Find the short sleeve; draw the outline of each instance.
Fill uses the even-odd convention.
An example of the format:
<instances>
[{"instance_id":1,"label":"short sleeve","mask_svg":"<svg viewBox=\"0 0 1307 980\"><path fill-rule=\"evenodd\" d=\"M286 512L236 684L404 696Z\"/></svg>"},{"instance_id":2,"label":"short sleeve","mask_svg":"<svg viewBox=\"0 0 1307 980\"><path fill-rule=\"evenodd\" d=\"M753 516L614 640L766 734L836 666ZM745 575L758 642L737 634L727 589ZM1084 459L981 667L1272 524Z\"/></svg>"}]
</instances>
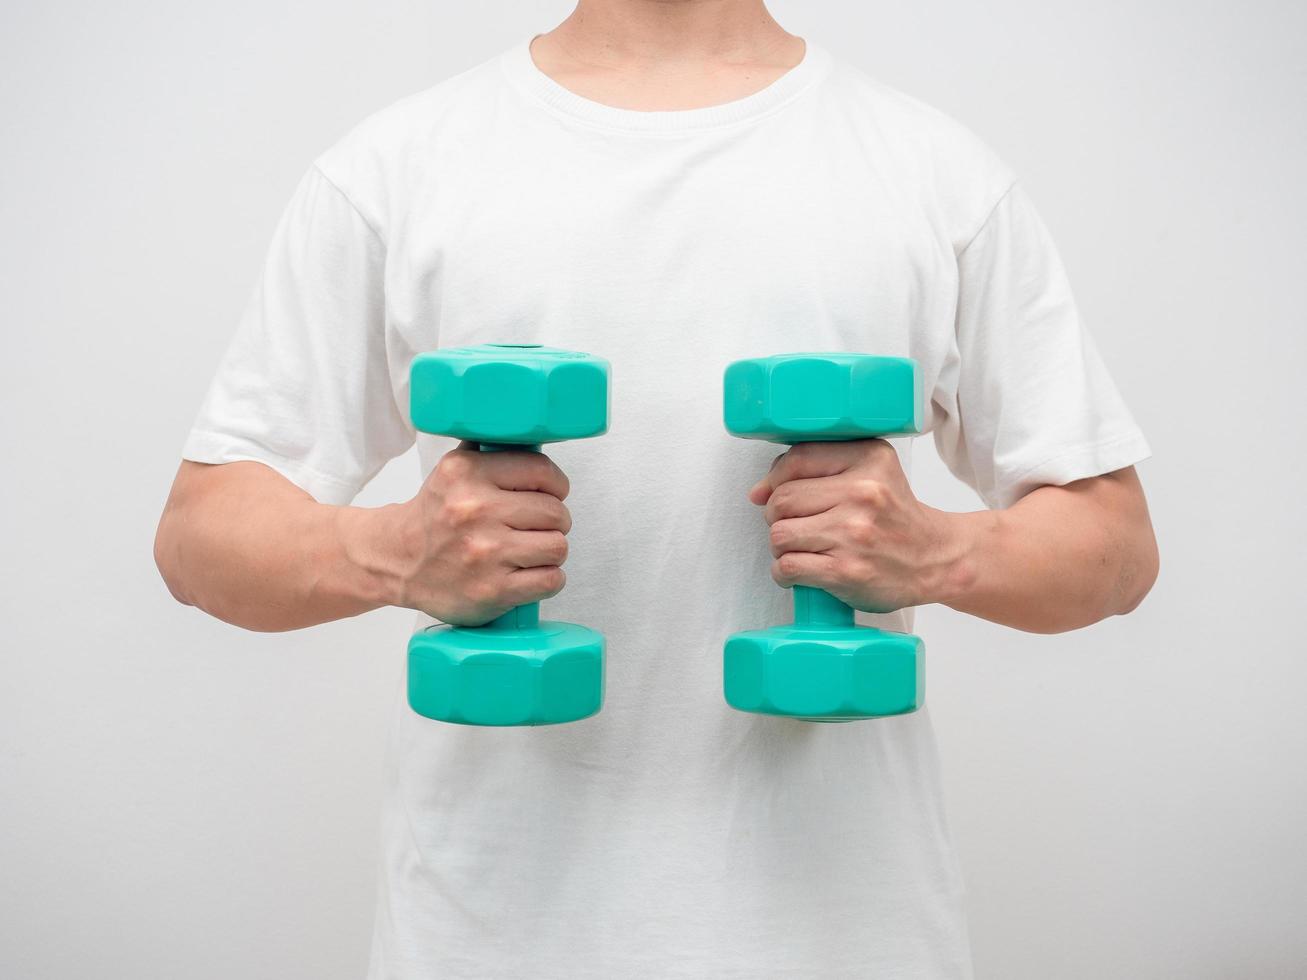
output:
<instances>
[{"instance_id":1,"label":"short sleeve","mask_svg":"<svg viewBox=\"0 0 1307 980\"><path fill-rule=\"evenodd\" d=\"M953 474L974 488L990 508L1006 508L1039 485L1060 485L1120 469L1149 457L1150 451L1079 316L1063 265L1047 230L1023 188L1013 184L1003 196L973 238L958 252L958 294L955 323L956 347L933 396L934 438L940 455Z\"/></svg>"},{"instance_id":2,"label":"short sleeve","mask_svg":"<svg viewBox=\"0 0 1307 980\"><path fill-rule=\"evenodd\" d=\"M273 235L260 278L185 443L183 458L208 464L252 460L266 464L324 503L348 503L388 460L404 452L413 441L413 432L397 404L387 353L384 288L385 249L381 240L344 194L315 166L302 177Z\"/></svg>"}]
</instances>

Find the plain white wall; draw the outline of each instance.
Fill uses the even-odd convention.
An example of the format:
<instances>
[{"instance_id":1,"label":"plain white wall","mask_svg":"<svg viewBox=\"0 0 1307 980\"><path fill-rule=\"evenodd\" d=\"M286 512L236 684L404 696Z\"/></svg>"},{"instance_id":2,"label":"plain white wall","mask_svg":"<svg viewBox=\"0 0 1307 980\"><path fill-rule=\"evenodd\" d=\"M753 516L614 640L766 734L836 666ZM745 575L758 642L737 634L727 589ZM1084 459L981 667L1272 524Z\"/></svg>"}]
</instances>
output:
<instances>
[{"instance_id":1,"label":"plain white wall","mask_svg":"<svg viewBox=\"0 0 1307 980\"><path fill-rule=\"evenodd\" d=\"M5 6L0 14L0 434L0 671L0 975L9 978L359 978L365 969L384 740L399 684L408 613L391 611L290 635L250 635L173 604L151 565L151 534L189 422L250 290L275 220L310 159L366 114L552 26L570 9L565 2L454 4L396 0L208 4L78 2ZM1020 172L1059 241L1085 314L1156 452L1142 468L1164 554L1161 580L1140 612L1072 635L1032 637L932 608L920 614L954 827L969 886L979 978L1275 978L1307 975L1307 752L1303 502L1307 130L1306 11L1298 1L808 3L775 3L780 22L969 124ZM941 507L977 507L921 444L916 486ZM388 466L361 502L402 499L416 487L416 463L408 457Z\"/></svg>"}]
</instances>

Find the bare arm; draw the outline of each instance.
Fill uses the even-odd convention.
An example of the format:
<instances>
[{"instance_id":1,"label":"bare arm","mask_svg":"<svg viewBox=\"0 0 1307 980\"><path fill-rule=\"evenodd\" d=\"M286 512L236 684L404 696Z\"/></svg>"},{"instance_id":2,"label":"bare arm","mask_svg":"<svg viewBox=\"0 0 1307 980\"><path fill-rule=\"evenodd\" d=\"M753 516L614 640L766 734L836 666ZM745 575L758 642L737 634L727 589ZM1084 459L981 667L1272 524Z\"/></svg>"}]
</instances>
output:
<instances>
[{"instance_id":1,"label":"bare arm","mask_svg":"<svg viewBox=\"0 0 1307 980\"><path fill-rule=\"evenodd\" d=\"M484 623L510 607L554 595L562 588L569 516L562 502L568 491L566 477L543 455L520 452L484 454L463 446L444 457L412 501L376 508L324 505L271 469L255 461L212 465L182 462L157 529L154 558L173 596L237 626L264 631L291 630L363 613L388 604L419 609L447 622Z\"/></svg>"},{"instance_id":2,"label":"bare arm","mask_svg":"<svg viewBox=\"0 0 1307 980\"><path fill-rule=\"evenodd\" d=\"M824 588L856 608L877 612L935 602L1018 629L1044 633L1072 630L1134 609L1151 588L1158 572L1158 553L1142 488L1133 467L1064 485L1038 488L1004 511L952 514L928 507L914 497L893 448L881 440L797 446L778 458L770 473L750 491L750 500L765 507L774 558L773 575L781 585L803 584Z\"/></svg>"},{"instance_id":3,"label":"bare arm","mask_svg":"<svg viewBox=\"0 0 1307 980\"><path fill-rule=\"evenodd\" d=\"M180 602L197 606L220 619L250 629L271 631L294 629L355 615L393 602L399 591L398 572L380 543L399 534L393 508L368 509L323 505L270 468L252 461L213 465L182 461L156 533L155 560L171 592Z\"/></svg>"},{"instance_id":4,"label":"bare arm","mask_svg":"<svg viewBox=\"0 0 1307 980\"><path fill-rule=\"evenodd\" d=\"M962 547L963 587L943 601L954 609L1031 632L1054 633L1089 625L1109 616L1132 612L1149 592L1158 574L1159 556L1144 494L1136 471L1132 467L1061 486L1045 486L1032 491L1007 510L951 515Z\"/></svg>"}]
</instances>

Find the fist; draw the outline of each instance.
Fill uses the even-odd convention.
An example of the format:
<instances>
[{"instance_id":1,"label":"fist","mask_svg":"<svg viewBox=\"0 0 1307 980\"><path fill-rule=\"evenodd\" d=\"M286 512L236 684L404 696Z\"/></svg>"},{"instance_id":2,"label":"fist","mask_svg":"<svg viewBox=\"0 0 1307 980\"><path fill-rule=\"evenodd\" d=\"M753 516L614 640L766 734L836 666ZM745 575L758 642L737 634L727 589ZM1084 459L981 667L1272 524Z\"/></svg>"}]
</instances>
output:
<instances>
[{"instance_id":1,"label":"fist","mask_svg":"<svg viewBox=\"0 0 1307 980\"><path fill-rule=\"evenodd\" d=\"M796 445L775 459L769 473L749 491L749 500L763 509L770 531L773 579L781 586L805 585L823 589L855 608L876 614L945 599L951 590L958 549L950 515L926 506L915 498L893 447L881 438L846 442L815 442Z\"/></svg>"},{"instance_id":2,"label":"fist","mask_svg":"<svg viewBox=\"0 0 1307 980\"><path fill-rule=\"evenodd\" d=\"M551 597L562 589L566 578L561 567L567 556L571 518L563 502L569 491L568 479L546 455L525 450L479 451L473 443L464 443L441 458L414 499L408 502L401 522L404 554L400 603L453 625L481 625L517 606Z\"/></svg>"}]
</instances>

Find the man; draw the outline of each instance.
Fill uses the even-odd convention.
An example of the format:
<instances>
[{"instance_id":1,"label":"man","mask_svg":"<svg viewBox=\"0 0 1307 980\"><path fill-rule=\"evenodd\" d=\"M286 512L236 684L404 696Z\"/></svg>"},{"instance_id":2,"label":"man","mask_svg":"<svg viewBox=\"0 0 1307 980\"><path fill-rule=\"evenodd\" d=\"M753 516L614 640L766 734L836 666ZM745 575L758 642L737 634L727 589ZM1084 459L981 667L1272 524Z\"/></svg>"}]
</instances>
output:
<instances>
[{"instance_id":1,"label":"man","mask_svg":"<svg viewBox=\"0 0 1307 980\"><path fill-rule=\"evenodd\" d=\"M962 977L970 975L962 886L944 819L928 712L838 726L733 712L721 700L721 640L734 630L786 619L787 594L771 583L822 586L891 629L909 630L911 607L936 602L1020 629L1055 633L1132 610L1152 585L1158 561L1143 494L1133 468L1149 451L1081 324L1057 253L1020 183L964 128L780 29L759 0L584 0L559 28L373 116L319 158L303 177L275 234L258 289L188 439L155 546L164 579L179 599L248 629L285 631L396 604L449 623L478 624L517 604L552 597L550 617L587 623L609 637L606 707L583 723L536 729L482 729L431 722L397 707L371 977ZM348 506L358 489L415 439L406 414L408 366L418 351L483 342L536 342L594 352L613 362L613 427L603 439L559 446L550 459L520 452L485 454L424 435L417 441L428 477L412 501L371 510ZM727 437L720 418L721 371L731 359L797 350L846 350L915 357L929 398L925 417L943 459L990 507L978 513L946 514L916 501L904 472L911 444L873 440L772 453ZM562 591L569 538L577 555Z\"/></svg>"}]
</instances>

